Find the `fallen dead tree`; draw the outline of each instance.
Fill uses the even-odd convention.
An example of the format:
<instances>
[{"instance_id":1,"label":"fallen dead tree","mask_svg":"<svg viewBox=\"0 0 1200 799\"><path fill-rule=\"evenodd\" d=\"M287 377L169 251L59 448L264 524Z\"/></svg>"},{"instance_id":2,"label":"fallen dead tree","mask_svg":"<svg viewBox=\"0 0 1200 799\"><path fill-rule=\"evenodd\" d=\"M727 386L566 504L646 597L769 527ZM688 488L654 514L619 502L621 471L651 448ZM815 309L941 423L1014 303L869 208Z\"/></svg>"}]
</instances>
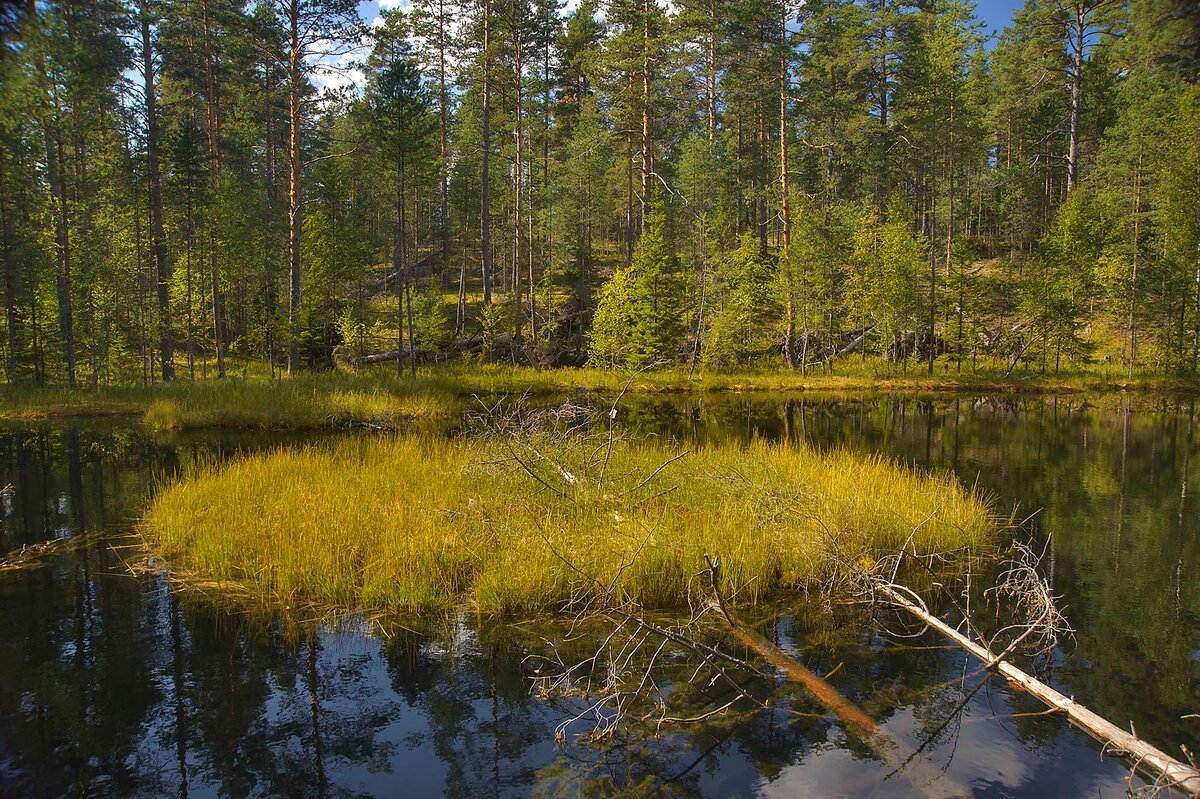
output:
<instances>
[{"instance_id":1,"label":"fallen dead tree","mask_svg":"<svg viewBox=\"0 0 1200 799\"><path fill-rule=\"evenodd\" d=\"M1068 721L1102 743L1102 754L1131 759L1134 771L1150 775L1152 789L1175 788L1193 796L1200 796L1200 772L1194 766L1175 759L1133 734L1120 728L1022 670L956 630L894 587L882 586L878 591L888 602L912 614L925 624L941 633L979 659L988 670L998 672L1012 685L1044 702L1050 708L1065 715Z\"/></svg>"},{"instance_id":2,"label":"fallen dead tree","mask_svg":"<svg viewBox=\"0 0 1200 799\"><path fill-rule=\"evenodd\" d=\"M477 337L457 342L446 350L432 351L421 348L417 348L414 354L417 360L423 363L431 360L435 362L460 354L477 352L482 348L482 343ZM363 355L359 360L360 364L375 364L393 361L400 359L407 359L410 355L410 350L403 349Z\"/></svg>"},{"instance_id":3,"label":"fallen dead tree","mask_svg":"<svg viewBox=\"0 0 1200 799\"><path fill-rule=\"evenodd\" d=\"M890 566L891 577L881 577L879 571L868 577L870 593L888 604L909 613L929 628L934 629L978 659L986 671L1000 674L1014 687L1042 701L1051 711L1063 714L1070 723L1102 743L1102 754L1130 760L1133 772L1149 778L1148 793L1152 796L1170 788L1200 798L1200 772L1194 763L1177 760L1137 736L1131 721L1129 732L1122 729L1013 664L1008 658L1020 645L1032 640L1043 651L1048 650L1065 623L1058 612L1048 585L1036 572L1034 558L1028 547L1017 545L1020 557L1011 564L1002 583L989 591L1011 596L1029 618L1019 626L1019 632L1003 650L996 654L993 644L983 644L948 624L932 612L917 593L894 581L903 550Z\"/></svg>"},{"instance_id":4,"label":"fallen dead tree","mask_svg":"<svg viewBox=\"0 0 1200 799\"><path fill-rule=\"evenodd\" d=\"M909 554L917 529L894 554L868 562L831 544L837 568L828 585L897 607L950 638L980 660L973 689L964 670L961 699L918 746L898 741L824 677L735 615L722 593L718 560L706 555L706 567L687 581L687 616L664 619L643 607L621 587L621 573L633 567L655 536L654 524L639 524L640 542L613 576L603 581L556 549L548 535L542 539L572 576L572 598L562 606L570 621L568 633L556 641L544 639L550 654L539 657L535 686L540 696L571 698L573 709L556 730L555 739L563 742L576 725L590 727L579 738L594 742L612 739L624 725L649 725L652 736L664 726L701 722L723 713L768 711L813 717L799 708L777 706L762 689L763 677L773 673L803 688L828 717L867 746L877 758L924 792L940 795L967 795L938 769L932 775L925 752L963 712L996 672L1104 743L1104 753L1129 759L1135 772L1152 778L1144 792L1178 789L1200 797L1200 774L1193 765L1176 760L1069 699L1014 665L1015 654L1051 657L1060 637L1071 632L1031 548L1017 543L996 584L983 593L1009 621L988 637L973 627L969 603L963 610L967 636L936 617L917 593L896 581L904 558L928 570L931 584L942 587L947 568L960 566L964 553ZM582 445L595 467L587 470L602 486L613 434L617 398L602 430L590 409L576 406L503 415L493 410L486 416L495 434L508 443L510 455L530 477L556 493L584 478L560 456ZM562 651L561 643L590 640L598 629L600 645L573 652ZM678 708L697 696L702 704L682 714ZM638 484L643 487L661 473L666 462Z\"/></svg>"}]
</instances>

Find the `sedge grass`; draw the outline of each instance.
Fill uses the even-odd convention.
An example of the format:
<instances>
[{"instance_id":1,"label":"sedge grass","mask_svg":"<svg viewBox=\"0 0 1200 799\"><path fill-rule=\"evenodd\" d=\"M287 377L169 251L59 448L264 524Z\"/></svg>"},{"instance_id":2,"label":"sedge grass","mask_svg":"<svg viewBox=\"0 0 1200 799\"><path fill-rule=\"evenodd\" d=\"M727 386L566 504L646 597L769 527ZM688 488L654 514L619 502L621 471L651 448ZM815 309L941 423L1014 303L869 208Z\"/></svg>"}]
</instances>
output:
<instances>
[{"instance_id":1,"label":"sedge grass","mask_svg":"<svg viewBox=\"0 0 1200 799\"><path fill-rule=\"evenodd\" d=\"M673 368L636 373L584 368L539 369L488 364L452 364L422 367L416 378L398 376L392 366L385 365L355 373L329 372L278 379L256 376L147 385L68 389L0 385L0 420L30 420L137 414L152 429L236 428L311 429L356 425L393 428L410 419L449 418L461 412L475 395L558 394L575 391L628 392L635 394L728 392L852 394L866 392L921 394L964 392L995 394L1135 391L1182 394L1200 393L1200 384L1194 379L1140 375L1133 378L1097 366L1059 375L1009 376L997 368L961 373L942 371L930 376L917 369L906 373L877 360L840 362L838 374L796 374L781 367L720 371Z\"/></svg>"},{"instance_id":2,"label":"sedge grass","mask_svg":"<svg viewBox=\"0 0 1200 799\"><path fill-rule=\"evenodd\" d=\"M839 451L830 453L759 442L747 446L713 445L688 453L652 440L616 445L599 481L584 473L558 488L529 478L494 440L402 436L342 441L332 446L283 450L206 468L159 494L147 514L144 534L173 570L218 584L228 584L283 603L419 611L464 604L484 613L530 613L555 608L569 599L582 577L617 586L647 607L670 607L686 603L689 580L703 565L704 554L721 557L724 590L739 603L755 603L826 578L838 561L869 559L911 541L919 552L945 551L981 545L995 525L987 502L949 477L922 475L883 459Z\"/></svg>"}]
</instances>

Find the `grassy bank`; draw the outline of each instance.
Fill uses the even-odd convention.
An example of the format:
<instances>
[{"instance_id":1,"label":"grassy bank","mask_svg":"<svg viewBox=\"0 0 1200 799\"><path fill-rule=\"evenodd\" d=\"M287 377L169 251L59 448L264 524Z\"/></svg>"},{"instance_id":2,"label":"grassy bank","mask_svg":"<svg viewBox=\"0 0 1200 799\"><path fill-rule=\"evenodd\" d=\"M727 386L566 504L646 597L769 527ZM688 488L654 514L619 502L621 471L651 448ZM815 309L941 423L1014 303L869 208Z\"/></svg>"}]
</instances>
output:
<instances>
[{"instance_id":1,"label":"grassy bank","mask_svg":"<svg viewBox=\"0 0 1200 799\"><path fill-rule=\"evenodd\" d=\"M460 413L465 402L438 381L411 381L392 376L331 374L308 375L282 380L239 378L142 386L71 390L67 389L6 388L0 391L0 419L31 420L136 415L151 429L176 430L214 427L311 429L361 425L392 428L407 420L447 417Z\"/></svg>"},{"instance_id":2,"label":"grassy bank","mask_svg":"<svg viewBox=\"0 0 1200 799\"><path fill-rule=\"evenodd\" d=\"M837 556L858 559L901 546L914 530L917 549L933 551L981 543L993 524L986 503L949 478L922 476L881 459L756 443L749 447L721 446L685 453L655 442L617 444L606 466L570 472L547 469L558 478L532 479L505 447L493 440L402 437L343 441L329 449L309 448L254 457L202 471L160 494L147 514L145 536L179 575L283 602L416 610L466 603L481 612L526 612L548 609L567 599L582 574L618 584L648 606L673 606L685 602L689 578L702 567L704 553L721 556L727 592L739 602L754 602L827 576Z\"/></svg>"},{"instance_id":3,"label":"grassy bank","mask_svg":"<svg viewBox=\"0 0 1200 799\"><path fill-rule=\"evenodd\" d=\"M642 372L632 376L619 371L568 368L541 370L525 367L472 367L448 366L430 370L426 374L451 389L472 392L516 392L529 391L549 393L577 390L617 391L627 387L633 393L714 392L780 392L803 391L836 393L853 392L945 393L1066 393L1132 391L1200 394L1200 380L1144 374L1132 376L1101 368L1056 374L1005 374L1004 370L948 371L939 367L932 376L917 366L905 371L873 360L840 364L836 373L812 372L806 375L780 368L753 370L719 371L673 368Z\"/></svg>"},{"instance_id":4,"label":"grassy bank","mask_svg":"<svg viewBox=\"0 0 1200 799\"><path fill-rule=\"evenodd\" d=\"M1005 377L1001 372L940 372L931 376L915 370L906 374L869 361L845 365L840 373L802 375L779 369L735 372L690 372L684 368L649 371L631 376L617 371L566 368L545 370L487 365L454 365L423 368L415 379L396 375L390 366L360 373L330 372L276 380L257 377L140 386L69 389L0 386L0 419L22 420L121 415L139 416L154 429L185 429L211 427L246 427L307 429L361 424L392 429L404 420L451 417L468 405L472 396L528 393L544 395L582 390L614 393L626 388L632 394L730 392L809 392L832 393L883 392L926 394L958 392L982 394L1100 392L1128 391L1200 395L1200 383L1189 379L1146 376L1130 379L1099 370L1052 376Z\"/></svg>"}]
</instances>

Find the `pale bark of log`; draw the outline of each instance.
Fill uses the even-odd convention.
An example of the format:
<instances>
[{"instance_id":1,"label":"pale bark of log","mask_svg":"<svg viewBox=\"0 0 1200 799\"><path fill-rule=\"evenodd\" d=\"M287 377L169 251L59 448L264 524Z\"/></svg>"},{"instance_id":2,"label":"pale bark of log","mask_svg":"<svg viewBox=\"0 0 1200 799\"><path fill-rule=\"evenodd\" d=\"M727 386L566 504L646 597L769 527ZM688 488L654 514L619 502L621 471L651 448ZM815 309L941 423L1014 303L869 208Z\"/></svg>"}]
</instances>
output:
<instances>
[{"instance_id":1,"label":"pale bark of log","mask_svg":"<svg viewBox=\"0 0 1200 799\"><path fill-rule=\"evenodd\" d=\"M1133 734L1118 727L1005 660L999 659L984 646L967 637L890 587L882 587L879 592L896 606L910 613L972 654L991 670L996 671L1012 685L1032 695L1051 708L1064 714L1069 722L1101 742L1105 754L1121 756L1132 761L1134 769L1148 774L1192 796L1200 796L1200 771L1171 757Z\"/></svg>"}]
</instances>

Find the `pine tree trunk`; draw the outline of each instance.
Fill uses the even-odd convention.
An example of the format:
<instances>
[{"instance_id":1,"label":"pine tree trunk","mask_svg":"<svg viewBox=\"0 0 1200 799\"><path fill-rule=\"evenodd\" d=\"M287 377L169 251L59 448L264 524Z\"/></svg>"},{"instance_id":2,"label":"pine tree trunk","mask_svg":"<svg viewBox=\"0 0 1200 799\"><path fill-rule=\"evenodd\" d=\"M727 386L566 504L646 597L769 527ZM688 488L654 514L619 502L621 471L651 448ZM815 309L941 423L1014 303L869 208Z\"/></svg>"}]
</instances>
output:
<instances>
[{"instance_id":1,"label":"pine tree trunk","mask_svg":"<svg viewBox=\"0 0 1200 799\"><path fill-rule=\"evenodd\" d=\"M1074 38L1072 45L1071 94L1069 145L1067 164L1067 190L1072 190L1077 184L1081 111L1083 99L1083 64L1086 27L1086 12L1082 0L1078 0L1073 8L1074 16L1070 33Z\"/></svg>"},{"instance_id":2,"label":"pine tree trunk","mask_svg":"<svg viewBox=\"0 0 1200 799\"><path fill-rule=\"evenodd\" d=\"M276 143L273 106L273 84L271 76L271 65L269 61L263 63L265 103L264 138L264 177L266 201L263 205L263 229L267 231L268 245L263 248L263 299L265 332L264 339L265 353L268 361L271 377L275 377L276 361L275 318L276 308L274 278L272 271L273 254L276 243L272 231L278 197L276 175Z\"/></svg>"},{"instance_id":3,"label":"pine tree trunk","mask_svg":"<svg viewBox=\"0 0 1200 799\"><path fill-rule=\"evenodd\" d=\"M518 343L522 341L523 312L521 300L521 266L523 247L522 231L523 161L523 108L522 77L523 65L522 58L523 42L518 26L512 41L514 57L514 129L515 159L513 177L513 239L512 284L514 312L514 342Z\"/></svg>"},{"instance_id":4,"label":"pine tree trunk","mask_svg":"<svg viewBox=\"0 0 1200 799\"><path fill-rule=\"evenodd\" d=\"M886 215L888 199L890 136L888 117L889 111L889 86L888 27L882 20L878 31L880 48L878 93L879 99L880 157L877 180L877 204L881 220L886 221ZM878 11L881 18L886 10L886 0L878 0Z\"/></svg>"},{"instance_id":5,"label":"pine tree trunk","mask_svg":"<svg viewBox=\"0 0 1200 799\"><path fill-rule=\"evenodd\" d=\"M20 345L16 304L16 265L14 255L14 241L15 237L12 213L8 206L8 188L5 182L5 156L0 153L0 250L3 260L5 300L5 316L8 339L7 368L10 384L17 385L19 381L17 364ZM6 48L6 43L0 37L0 48Z\"/></svg>"},{"instance_id":6,"label":"pine tree trunk","mask_svg":"<svg viewBox=\"0 0 1200 799\"><path fill-rule=\"evenodd\" d=\"M934 248L931 243L935 240L936 228L936 185L933 171L931 169L930 180L929 233L930 249L929 326L928 359L928 372L931 376L934 371L934 362L936 354L935 339L937 303L936 298L937 273L936 268L937 261Z\"/></svg>"},{"instance_id":7,"label":"pine tree trunk","mask_svg":"<svg viewBox=\"0 0 1200 799\"><path fill-rule=\"evenodd\" d=\"M780 42L781 54L779 72L779 120L781 199L781 224L782 246L780 262L786 281L786 329L784 345L784 353L788 368L794 370L796 366L795 349L795 301L793 281L790 269L791 219L787 109L789 81L789 45L787 39L786 14L780 14Z\"/></svg>"},{"instance_id":8,"label":"pine tree trunk","mask_svg":"<svg viewBox=\"0 0 1200 799\"><path fill-rule=\"evenodd\" d=\"M154 62L150 36L150 24L146 0L142 0L140 7L145 102L147 125L147 156L149 177L151 246L157 271L160 345L160 365L163 382L169 382L174 378L173 347L169 294L171 275L163 224L161 173L159 163L159 143Z\"/></svg>"},{"instance_id":9,"label":"pine tree trunk","mask_svg":"<svg viewBox=\"0 0 1200 799\"><path fill-rule=\"evenodd\" d=\"M651 0L645 0L643 10L642 79L641 113L642 119L641 136L641 224L644 228L650 205L651 178L653 170L651 143L650 112L650 51L651 47L650 28Z\"/></svg>"},{"instance_id":10,"label":"pine tree trunk","mask_svg":"<svg viewBox=\"0 0 1200 799\"><path fill-rule=\"evenodd\" d=\"M288 211L289 285L288 319L289 327L288 374L295 374L299 368L299 319L301 300L301 237L302 233L301 190L302 167L301 134L302 121L301 100L303 66L299 40L299 0L290 0L288 8L289 16L289 47L288 70L289 92L289 207Z\"/></svg>"},{"instance_id":11,"label":"pine tree trunk","mask_svg":"<svg viewBox=\"0 0 1200 799\"><path fill-rule=\"evenodd\" d=\"M219 192L222 164L219 140L220 122L219 103L212 50L210 22L208 12L208 0L202 0L202 13L204 45L206 88L207 138L212 198L211 202L215 208ZM224 306L220 288L218 249L218 241L215 222L215 213L210 212L209 227L209 266L213 315L213 330L218 378L225 377L224 353L225 347L225 329Z\"/></svg>"},{"instance_id":12,"label":"pine tree trunk","mask_svg":"<svg viewBox=\"0 0 1200 799\"><path fill-rule=\"evenodd\" d=\"M708 127L708 137L710 144L715 144L716 136L717 81L716 72L716 29L718 22L716 7L716 0L709 0L709 10L707 46L706 55L706 84Z\"/></svg>"},{"instance_id":13,"label":"pine tree trunk","mask_svg":"<svg viewBox=\"0 0 1200 799\"><path fill-rule=\"evenodd\" d=\"M396 282L395 289L397 304L396 322L397 326L396 336L397 352L396 365L398 374L402 375L404 370L404 286L406 281L405 266L404 200L402 155L398 146L396 154L397 179L395 201L395 217L393 235L393 245L392 274Z\"/></svg>"},{"instance_id":14,"label":"pine tree trunk","mask_svg":"<svg viewBox=\"0 0 1200 799\"><path fill-rule=\"evenodd\" d=\"M400 152L399 193L400 230L401 252L400 256L403 272L403 298L406 302L407 308L407 332L409 356L409 363L411 375L415 378L416 374L416 346L414 330L412 303L412 284L413 280L412 267L409 263L406 232L407 228L406 167L403 148ZM396 362L401 363L399 356Z\"/></svg>"},{"instance_id":15,"label":"pine tree trunk","mask_svg":"<svg viewBox=\"0 0 1200 799\"><path fill-rule=\"evenodd\" d=\"M483 301L486 306L492 302L492 268L491 245L490 204L491 114L490 53L491 19L491 0L484 0L484 19L482 65L482 107L481 202L480 236L481 250L481 267L483 290Z\"/></svg>"},{"instance_id":16,"label":"pine tree trunk","mask_svg":"<svg viewBox=\"0 0 1200 799\"><path fill-rule=\"evenodd\" d=\"M439 178L441 266L444 271L448 262L450 238L448 208L448 96L446 78L446 31L445 4L444 0L438 0L438 54L439 84L439 120L440 128L439 151ZM465 272L460 271L460 281L459 294L463 294L462 280L465 276Z\"/></svg>"},{"instance_id":17,"label":"pine tree trunk","mask_svg":"<svg viewBox=\"0 0 1200 799\"><path fill-rule=\"evenodd\" d=\"M633 214L634 196L632 131L626 131L626 154L627 190L625 220L626 267L632 266L634 246L634 218Z\"/></svg>"},{"instance_id":18,"label":"pine tree trunk","mask_svg":"<svg viewBox=\"0 0 1200 799\"><path fill-rule=\"evenodd\" d=\"M1140 243L1142 199L1143 163L1144 156L1142 143L1139 144L1137 171L1135 177L1135 192L1134 209L1132 266L1130 284L1128 323L1129 353L1128 375L1132 379L1136 364L1136 309L1138 276L1140 261Z\"/></svg>"},{"instance_id":19,"label":"pine tree trunk","mask_svg":"<svg viewBox=\"0 0 1200 799\"><path fill-rule=\"evenodd\" d=\"M193 184L194 178L190 163L187 170L187 183L185 209L185 272L186 314L185 318L186 330L186 348L189 380L195 381L195 352L193 314L193 276L192 259L194 232Z\"/></svg>"},{"instance_id":20,"label":"pine tree trunk","mask_svg":"<svg viewBox=\"0 0 1200 799\"><path fill-rule=\"evenodd\" d=\"M954 239L954 218L955 208L954 204L955 148L954 128L955 120L955 103L952 97L950 107L947 155L947 187L948 202L946 247L945 262L945 273L948 279L952 274L952 266ZM958 300L958 321L959 335L956 349L958 356L958 370L961 371L962 351L962 309L963 295L962 278L960 274ZM950 324L947 319L947 329Z\"/></svg>"}]
</instances>

